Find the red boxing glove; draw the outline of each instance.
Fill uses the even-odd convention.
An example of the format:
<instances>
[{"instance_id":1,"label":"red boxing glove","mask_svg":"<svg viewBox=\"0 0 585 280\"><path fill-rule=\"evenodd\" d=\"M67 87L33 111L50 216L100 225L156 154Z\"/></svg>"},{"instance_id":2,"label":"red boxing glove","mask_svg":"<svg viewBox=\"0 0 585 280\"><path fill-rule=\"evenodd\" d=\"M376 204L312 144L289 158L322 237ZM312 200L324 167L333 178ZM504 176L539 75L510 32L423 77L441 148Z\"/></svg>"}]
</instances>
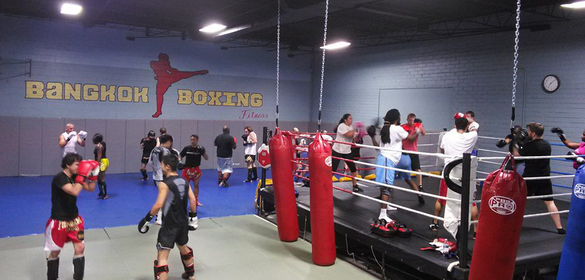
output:
<instances>
[{"instance_id":1,"label":"red boxing glove","mask_svg":"<svg viewBox=\"0 0 585 280\"><path fill-rule=\"evenodd\" d=\"M89 174L89 175L88 179L92 181L97 181L100 170L100 164L96 161L90 161L90 164L92 168Z\"/></svg>"},{"instance_id":2,"label":"red boxing glove","mask_svg":"<svg viewBox=\"0 0 585 280\"><path fill-rule=\"evenodd\" d=\"M236 137L233 137L234 142L237 144L237 140Z\"/></svg>"},{"instance_id":3,"label":"red boxing glove","mask_svg":"<svg viewBox=\"0 0 585 280\"><path fill-rule=\"evenodd\" d=\"M454 119L464 118L465 116L466 115L460 112L459 112L454 115Z\"/></svg>"},{"instance_id":4,"label":"red boxing glove","mask_svg":"<svg viewBox=\"0 0 585 280\"><path fill-rule=\"evenodd\" d=\"M93 168L93 164L88 160L82 160L79 164L77 176L75 178L75 182L81 184L85 183L89 175Z\"/></svg>"}]
</instances>

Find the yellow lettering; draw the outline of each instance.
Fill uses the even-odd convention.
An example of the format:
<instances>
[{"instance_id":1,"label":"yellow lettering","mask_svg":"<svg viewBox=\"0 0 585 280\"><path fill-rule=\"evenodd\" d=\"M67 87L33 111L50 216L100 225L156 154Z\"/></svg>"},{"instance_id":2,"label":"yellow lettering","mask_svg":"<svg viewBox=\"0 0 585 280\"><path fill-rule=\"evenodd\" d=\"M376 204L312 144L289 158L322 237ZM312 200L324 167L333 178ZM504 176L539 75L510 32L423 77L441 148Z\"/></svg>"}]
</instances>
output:
<instances>
[{"instance_id":1,"label":"yellow lettering","mask_svg":"<svg viewBox=\"0 0 585 280\"><path fill-rule=\"evenodd\" d=\"M42 99L44 95L44 86L43 82L37 81L26 81L26 89L25 98L32 99Z\"/></svg>"},{"instance_id":2,"label":"yellow lettering","mask_svg":"<svg viewBox=\"0 0 585 280\"><path fill-rule=\"evenodd\" d=\"M46 97L48 99L56 99L58 100L63 99L63 87L61 83L52 82L48 82L47 84Z\"/></svg>"},{"instance_id":3,"label":"yellow lettering","mask_svg":"<svg viewBox=\"0 0 585 280\"><path fill-rule=\"evenodd\" d=\"M202 90L198 90L194 92L193 101L196 105L205 105L206 101L207 103L208 96L207 92L206 92Z\"/></svg>"},{"instance_id":4,"label":"yellow lettering","mask_svg":"<svg viewBox=\"0 0 585 280\"><path fill-rule=\"evenodd\" d=\"M116 100L116 95L115 97L116 90L116 86L112 86L102 85L100 87L100 101L106 101L115 102Z\"/></svg>"},{"instance_id":5,"label":"yellow lettering","mask_svg":"<svg viewBox=\"0 0 585 280\"><path fill-rule=\"evenodd\" d=\"M177 104L183 105L187 105L191 104L192 100L192 93L190 90L186 89L179 89L177 92L178 97Z\"/></svg>"},{"instance_id":6,"label":"yellow lettering","mask_svg":"<svg viewBox=\"0 0 585 280\"><path fill-rule=\"evenodd\" d=\"M99 94L98 89L99 89L98 85L92 84L87 84L83 86L83 99L86 101L97 101L99 97Z\"/></svg>"},{"instance_id":7,"label":"yellow lettering","mask_svg":"<svg viewBox=\"0 0 585 280\"><path fill-rule=\"evenodd\" d=\"M242 107L248 107L249 105L249 93L244 93L238 92L237 95L237 105L235 106Z\"/></svg>"},{"instance_id":8,"label":"yellow lettering","mask_svg":"<svg viewBox=\"0 0 585 280\"><path fill-rule=\"evenodd\" d=\"M259 93L252 93L250 97L250 102L251 107L261 107L263 102L262 99L263 98L261 94Z\"/></svg>"},{"instance_id":9,"label":"yellow lettering","mask_svg":"<svg viewBox=\"0 0 585 280\"><path fill-rule=\"evenodd\" d=\"M148 87L138 88L139 87L134 87L134 103L139 103L137 102L141 101L144 103L148 103Z\"/></svg>"},{"instance_id":10,"label":"yellow lettering","mask_svg":"<svg viewBox=\"0 0 585 280\"><path fill-rule=\"evenodd\" d=\"M233 102L233 98L237 95L236 94L235 92L225 92L223 93L226 98L226 102L222 105L227 106L233 106L237 105Z\"/></svg>"},{"instance_id":11,"label":"yellow lettering","mask_svg":"<svg viewBox=\"0 0 585 280\"><path fill-rule=\"evenodd\" d=\"M126 86L120 86L118 89L118 100L121 102L131 102L132 100L132 87Z\"/></svg>"},{"instance_id":12,"label":"yellow lettering","mask_svg":"<svg viewBox=\"0 0 585 280\"><path fill-rule=\"evenodd\" d=\"M222 96L222 92L209 91L209 95L210 99L208 103L209 106L220 106L222 105L220 100L218 99Z\"/></svg>"},{"instance_id":13,"label":"yellow lettering","mask_svg":"<svg viewBox=\"0 0 585 280\"><path fill-rule=\"evenodd\" d=\"M73 86L75 86L75 90L73 87L70 83L65 83L64 99L68 100L72 98L71 97L76 100L81 100L81 84L78 83Z\"/></svg>"}]
</instances>

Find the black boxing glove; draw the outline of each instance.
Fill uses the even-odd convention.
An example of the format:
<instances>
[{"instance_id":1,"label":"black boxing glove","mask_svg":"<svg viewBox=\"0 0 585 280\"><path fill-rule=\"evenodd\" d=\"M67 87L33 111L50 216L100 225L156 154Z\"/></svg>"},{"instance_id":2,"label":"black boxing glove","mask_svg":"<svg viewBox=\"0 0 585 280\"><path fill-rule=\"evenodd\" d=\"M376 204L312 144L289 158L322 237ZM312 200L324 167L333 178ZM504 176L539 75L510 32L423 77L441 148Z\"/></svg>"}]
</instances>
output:
<instances>
[{"instance_id":1,"label":"black boxing glove","mask_svg":"<svg viewBox=\"0 0 585 280\"><path fill-rule=\"evenodd\" d=\"M581 164L585 163L585 159L582 157L578 157L574 158L569 158L569 159L578 163ZM570 151L566 154L569 155L577 155L574 151Z\"/></svg>"},{"instance_id":2,"label":"black boxing glove","mask_svg":"<svg viewBox=\"0 0 585 280\"><path fill-rule=\"evenodd\" d=\"M562 142L565 142L566 140L566 136L565 138L564 132L561 128L557 127L553 127L551 130L551 132L557 134L557 135Z\"/></svg>"},{"instance_id":3,"label":"black boxing glove","mask_svg":"<svg viewBox=\"0 0 585 280\"><path fill-rule=\"evenodd\" d=\"M504 140L499 140L496 144L496 145L498 148L502 148L506 146L508 143Z\"/></svg>"},{"instance_id":4,"label":"black boxing glove","mask_svg":"<svg viewBox=\"0 0 585 280\"><path fill-rule=\"evenodd\" d=\"M198 145L198 147L200 151L201 155L204 155L206 151L204 147Z\"/></svg>"},{"instance_id":5,"label":"black boxing glove","mask_svg":"<svg viewBox=\"0 0 585 280\"><path fill-rule=\"evenodd\" d=\"M141 219L138 225L138 231L143 234L147 233L149 229L149 226L148 226L150 222L154 216L150 214L150 210L146 215L145 218Z\"/></svg>"},{"instance_id":6,"label":"black boxing glove","mask_svg":"<svg viewBox=\"0 0 585 280\"><path fill-rule=\"evenodd\" d=\"M243 144L245 146L249 144L250 143L246 140L248 139L248 135L244 134L243 136L242 134Z\"/></svg>"},{"instance_id":7,"label":"black boxing glove","mask_svg":"<svg viewBox=\"0 0 585 280\"><path fill-rule=\"evenodd\" d=\"M422 123L422 120L418 118L415 118L414 121L414 123Z\"/></svg>"},{"instance_id":8,"label":"black boxing glove","mask_svg":"<svg viewBox=\"0 0 585 280\"><path fill-rule=\"evenodd\" d=\"M373 125L371 125L367 127L367 131L366 129L368 135L373 138L374 136L375 138L376 132L376 127Z\"/></svg>"}]
</instances>

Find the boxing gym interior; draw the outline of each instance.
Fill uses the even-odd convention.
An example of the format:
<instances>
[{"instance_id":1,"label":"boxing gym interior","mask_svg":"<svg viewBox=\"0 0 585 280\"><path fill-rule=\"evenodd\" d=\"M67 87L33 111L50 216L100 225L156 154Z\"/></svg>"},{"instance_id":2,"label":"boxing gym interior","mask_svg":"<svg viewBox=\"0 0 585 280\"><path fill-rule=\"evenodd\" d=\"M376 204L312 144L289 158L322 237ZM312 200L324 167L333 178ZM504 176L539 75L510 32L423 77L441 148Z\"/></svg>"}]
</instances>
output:
<instances>
[{"instance_id":1,"label":"boxing gym interior","mask_svg":"<svg viewBox=\"0 0 585 280\"><path fill-rule=\"evenodd\" d=\"M582 123L585 86L585 0L247 0L183 1L1 0L0 5L0 249L0 279L201 279L430 279L521 280L584 279L580 272L585 260L585 127Z\"/></svg>"}]
</instances>

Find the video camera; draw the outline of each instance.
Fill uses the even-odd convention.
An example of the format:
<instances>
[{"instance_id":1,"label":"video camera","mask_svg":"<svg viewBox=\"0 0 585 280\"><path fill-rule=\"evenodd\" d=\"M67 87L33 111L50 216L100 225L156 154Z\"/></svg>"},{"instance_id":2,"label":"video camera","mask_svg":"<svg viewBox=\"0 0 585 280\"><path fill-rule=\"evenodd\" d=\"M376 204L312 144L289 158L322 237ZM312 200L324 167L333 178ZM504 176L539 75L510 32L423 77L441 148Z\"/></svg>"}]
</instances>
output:
<instances>
[{"instance_id":1,"label":"video camera","mask_svg":"<svg viewBox=\"0 0 585 280\"><path fill-rule=\"evenodd\" d=\"M497 148L502 148L511 143L510 148L511 150L513 146L517 148L517 149L521 149L530 139L528 135L528 131L520 126L518 125L517 125L510 129L511 133L504 138L506 139L500 140L496 143Z\"/></svg>"}]
</instances>

